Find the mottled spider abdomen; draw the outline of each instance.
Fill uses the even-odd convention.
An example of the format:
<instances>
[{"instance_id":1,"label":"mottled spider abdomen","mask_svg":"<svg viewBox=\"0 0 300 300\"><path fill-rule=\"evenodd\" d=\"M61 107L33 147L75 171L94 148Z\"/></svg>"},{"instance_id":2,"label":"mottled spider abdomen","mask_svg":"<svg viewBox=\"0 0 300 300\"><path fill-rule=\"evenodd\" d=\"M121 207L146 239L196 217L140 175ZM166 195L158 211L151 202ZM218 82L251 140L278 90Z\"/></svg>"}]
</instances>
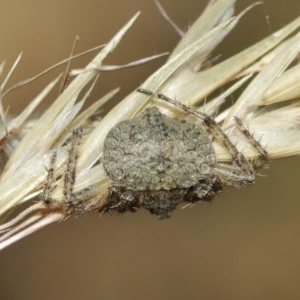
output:
<instances>
[{"instance_id":1,"label":"mottled spider abdomen","mask_svg":"<svg viewBox=\"0 0 300 300\"><path fill-rule=\"evenodd\" d=\"M114 210L121 212L128 210L134 210L141 205L161 218L169 217L171 212L179 202L184 201L194 202L195 201L212 199L215 191L220 189L216 179L212 172L216 163L216 158L208 133L198 124L190 123L183 119L177 119L168 117L159 112L158 108L154 107L148 109L138 118L121 122L111 129L106 138L105 142L102 162L109 177L114 181L114 185L110 188L107 203L101 210L103 211Z\"/></svg>"},{"instance_id":2,"label":"mottled spider abdomen","mask_svg":"<svg viewBox=\"0 0 300 300\"><path fill-rule=\"evenodd\" d=\"M200 125L190 123L182 119L178 119L170 118L160 113L157 107L153 107L146 110L142 116L138 118L124 121L115 126L108 134L105 141L102 161L105 169L112 180L121 185L138 190L169 190L177 188L189 188L211 173L213 167L216 163L216 158L208 135Z\"/></svg>"}]
</instances>

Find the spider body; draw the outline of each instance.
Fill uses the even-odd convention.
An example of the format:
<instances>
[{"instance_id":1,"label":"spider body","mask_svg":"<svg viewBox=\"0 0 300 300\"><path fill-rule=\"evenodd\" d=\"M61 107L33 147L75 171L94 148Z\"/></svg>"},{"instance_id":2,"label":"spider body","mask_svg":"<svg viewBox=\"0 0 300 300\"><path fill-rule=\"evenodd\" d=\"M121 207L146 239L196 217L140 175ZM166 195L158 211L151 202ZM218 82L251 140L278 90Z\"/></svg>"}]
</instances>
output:
<instances>
[{"instance_id":1,"label":"spider body","mask_svg":"<svg viewBox=\"0 0 300 300\"><path fill-rule=\"evenodd\" d=\"M160 113L157 107L153 107L147 109L140 118L124 121L115 126L108 134L105 141L102 161L105 168L111 179L119 184L129 187L136 190L171 190L177 188L188 188L198 183L198 181L211 175L213 168L216 163L216 157L208 135L201 126L187 122L183 119L176 119L170 118Z\"/></svg>"},{"instance_id":2,"label":"spider body","mask_svg":"<svg viewBox=\"0 0 300 300\"><path fill-rule=\"evenodd\" d=\"M156 94L151 91L139 88L138 92L166 101L178 108L202 121L202 124L189 122L184 119L168 117L160 112L156 106L146 109L142 115L131 120L122 121L110 130L105 140L102 160L105 170L114 183L109 189L106 204L99 209L103 212L114 210L120 212L133 211L142 206L160 218L167 218L180 202L184 201L192 203L204 200L208 201L226 185L237 187L254 183L256 169L264 164L268 157L268 153L253 137L243 125L241 121L236 118L237 127L257 153L257 158L249 162L244 156L232 143L219 124L211 117L204 113L199 112L162 94ZM211 137L224 146L232 158L230 164L218 163L211 141Z\"/></svg>"},{"instance_id":3,"label":"spider body","mask_svg":"<svg viewBox=\"0 0 300 300\"><path fill-rule=\"evenodd\" d=\"M114 181L114 185L110 188L106 206L102 207L102 211L115 210L122 212L135 209L141 206L162 218L169 217L171 212L181 201L194 202L202 200L211 200L216 192L221 189L221 182L214 173L214 169L217 163L216 156L209 136L202 125L188 122L183 119L170 118L159 112L157 107L147 108L140 117L130 120L124 120L111 129L105 140L102 161L105 169L110 178Z\"/></svg>"}]
</instances>

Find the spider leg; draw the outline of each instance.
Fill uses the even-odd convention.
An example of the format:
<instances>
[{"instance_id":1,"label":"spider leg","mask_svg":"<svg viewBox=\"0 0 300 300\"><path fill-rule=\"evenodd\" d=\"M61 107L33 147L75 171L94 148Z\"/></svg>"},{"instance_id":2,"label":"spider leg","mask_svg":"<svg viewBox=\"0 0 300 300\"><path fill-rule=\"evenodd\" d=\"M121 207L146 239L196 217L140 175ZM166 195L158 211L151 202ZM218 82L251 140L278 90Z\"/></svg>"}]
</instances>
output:
<instances>
[{"instance_id":1,"label":"spider leg","mask_svg":"<svg viewBox=\"0 0 300 300\"><path fill-rule=\"evenodd\" d=\"M103 213L111 211L116 211L120 213L122 213L126 211L132 211L132 212L136 211L139 206L138 199L135 195L133 190L130 189L122 186L110 186L108 196L106 202L99 210L102 214Z\"/></svg>"},{"instance_id":2,"label":"spider leg","mask_svg":"<svg viewBox=\"0 0 300 300\"><path fill-rule=\"evenodd\" d=\"M76 177L76 167L78 155L78 148L80 144L81 136L81 129L74 129L70 141L71 146L70 146L68 158L66 168L63 175L64 184L63 185L63 195L66 200L65 207L72 206L72 204L76 198L73 193L74 186ZM56 207L52 199L51 195L56 186L54 184L56 179L54 176L56 157L57 159L57 152L55 151L51 156L49 165L47 168L48 174L47 172L46 182L42 191L40 195L41 200L50 205Z\"/></svg>"},{"instance_id":3,"label":"spider leg","mask_svg":"<svg viewBox=\"0 0 300 300\"><path fill-rule=\"evenodd\" d=\"M55 179L54 177L55 163L57 155L57 154L56 150L52 155L50 159L49 167L47 168L48 174L47 172L46 182L42 191L39 196L40 196L40 199L46 203L49 203L51 199L51 194L54 189L54 184L53 186Z\"/></svg>"},{"instance_id":4,"label":"spider leg","mask_svg":"<svg viewBox=\"0 0 300 300\"><path fill-rule=\"evenodd\" d=\"M48 173L46 178L46 182L40 196L41 200L48 204L50 208L61 209L69 215L72 214L78 214L87 211L95 210L97 203L99 199L96 193L97 188L96 185L92 185L86 188L84 188L74 193L74 188L76 180L78 154L79 148L83 135L90 132L89 128L80 127L73 130L70 137L66 140L64 145L68 145L69 147L66 165L64 172L62 176L63 182L63 191L64 201L60 201L56 202L55 199L52 199L51 195L56 186L54 184L56 180L54 175L57 152L55 151L51 157L48 169Z\"/></svg>"},{"instance_id":5,"label":"spider leg","mask_svg":"<svg viewBox=\"0 0 300 300\"><path fill-rule=\"evenodd\" d=\"M233 165L219 164L215 167L215 171L217 176L225 183L230 185L239 186L243 184L248 184L253 183L255 176L253 165L247 160L243 154L239 151L219 125L213 118L206 114L195 110L194 109L183 104L160 93L157 94L151 91L145 89L139 88L137 91L145 94L151 96L155 96L159 99L166 101L188 113L189 113L202 120L206 126L208 130L215 138L219 143L223 144L226 149L229 153L232 158ZM252 137L253 141L255 139Z\"/></svg>"},{"instance_id":6,"label":"spider leg","mask_svg":"<svg viewBox=\"0 0 300 300\"><path fill-rule=\"evenodd\" d=\"M71 146L70 146L68 158L66 168L63 176L64 180L64 182L63 193L65 198L68 203L72 203L74 200L74 196L73 192L76 178L76 168L78 157L78 151L79 147L82 137L82 130L81 128L77 128L72 131Z\"/></svg>"},{"instance_id":7,"label":"spider leg","mask_svg":"<svg viewBox=\"0 0 300 300\"><path fill-rule=\"evenodd\" d=\"M231 156L237 164L237 165L241 165L242 162L246 160L244 156L240 153L224 132L219 125L213 118L206 114L195 110L194 109L183 104L160 93L156 94L148 90L139 88L137 91L148 95L155 96L160 99L168 102L188 113L189 113L202 120L214 137L226 147Z\"/></svg>"},{"instance_id":8,"label":"spider leg","mask_svg":"<svg viewBox=\"0 0 300 300\"><path fill-rule=\"evenodd\" d=\"M254 162L256 168L258 168L264 165L268 159L268 153L261 145L253 136L249 131L244 125L240 118L235 117L235 122L236 120L237 127L247 140L253 148L257 153L258 155Z\"/></svg>"}]
</instances>

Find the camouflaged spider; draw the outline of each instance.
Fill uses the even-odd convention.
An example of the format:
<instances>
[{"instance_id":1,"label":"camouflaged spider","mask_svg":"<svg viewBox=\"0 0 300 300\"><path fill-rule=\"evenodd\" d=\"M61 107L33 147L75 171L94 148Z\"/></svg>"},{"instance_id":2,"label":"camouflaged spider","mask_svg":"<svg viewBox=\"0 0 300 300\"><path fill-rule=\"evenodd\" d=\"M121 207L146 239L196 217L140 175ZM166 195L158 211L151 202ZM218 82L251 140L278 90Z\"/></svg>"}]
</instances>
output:
<instances>
[{"instance_id":1,"label":"camouflaged spider","mask_svg":"<svg viewBox=\"0 0 300 300\"><path fill-rule=\"evenodd\" d=\"M191 203L203 200L209 201L226 185L237 187L254 183L256 168L264 163L268 157L268 153L251 135L245 128L239 119L236 119L238 127L258 154L257 160L251 162L246 159L242 153L238 151L216 121L206 114L197 111L169 98L162 94L156 94L146 89L138 89L138 92L166 101L185 112L193 115L197 118L202 120L202 124L188 122L184 119L168 117L160 112L157 107L150 107L140 116L131 120L124 120L111 129L105 140L102 161L104 167L108 175L113 181L114 185L110 186L106 204L99 210L103 212L110 211L124 212L128 210L133 211L140 207L144 207L160 218L168 218L179 202L185 201ZM212 146L211 136L225 146L232 158L232 164L217 163L216 155Z\"/></svg>"}]
</instances>

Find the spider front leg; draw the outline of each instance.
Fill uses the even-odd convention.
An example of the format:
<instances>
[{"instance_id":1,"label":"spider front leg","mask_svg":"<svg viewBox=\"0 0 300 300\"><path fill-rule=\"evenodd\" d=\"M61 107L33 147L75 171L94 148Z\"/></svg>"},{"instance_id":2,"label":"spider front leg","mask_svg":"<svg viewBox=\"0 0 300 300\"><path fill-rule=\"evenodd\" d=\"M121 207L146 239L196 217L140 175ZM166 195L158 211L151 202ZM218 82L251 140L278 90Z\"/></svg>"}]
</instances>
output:
<instances>
[{"instance_id":1,"label":"spider front leg","mask_svg":"<svg viewBox=\"0 0 300 300\"><path fill-rule=\"evenodd\" d=\"M242 153L238 151L238 150L217 122L213 118L206 114L198 111L160 93L156 94L151 91L140 88L137 91L150 96L154 96L171 104L187 113L189 113L202 120L207 129L217 141L223 145L229 153L232 158L232 165L224 164L217 164L214 169L214 173L224 184L238 186L253 183L255 178L255 165L248 161ZM250 142L258 152L262 161L267 158L267 152L262 147L243 126L241 122L239 122L240 129L244 135Z\"/></svg>"},{"instance_id":2,"label":"spider front leg","mask_svg":"<svg viewBox=\"0 0 300 300\"><path fill-rule=\"evenodd\" d=\"M268 159L269 155L268 153L262 146L253 136L245 126L239 118L235 117L235 119L237 126L240 131L244 136L249 143L257 153L258 155L254 160L253 165L254 163L255 168L259 168L263 166L266 162Z\"/></svg>"},{"instance_id":3,"label":"spider front leg","mask_svg":"<svg viewBox=\"0 0 300 300\"><path fill-rule=\"evenodd\" d=\"M233 156L233 165L223 164L218 164L214 169L217 176L222 180L224 184L231 185L237 187L244 185L253 183L255 178L255 171L264 165L268 159L268 153L261 145L252 135L239 118L235 117L236 124L238 129L243 135L252 148L256 151L257 155L252 161L247 160L243 154L237 150L235 146L231 143L227 135L220 129L224 135L220 139L227 139L235 149L235 156Z\"/></svg>"},{"instance_id":4,"label":"spider front leg","mask_svg":"<svg viewBox=\"0 0 300 300\"><path fill-rule=\"evenodd\" d=\"M210 125L209 122L205 122L209 129L209 124L211 127L211 132L217 136L218 136L218 141L222 143L231 155L233 164L232 165L224 164L218 164L214 169L217 176L222 180L224 184L231 185L236 187L253 183L255 179L255 170L265 164L268 159L268 153L260 144L250 133L243 124L239 118L235 117L236 124L238 129L244 136L253 149L257 152L257 157L253 161L249 161L235 146L219 125L207 115L208 121L209 118L213 121Z\"/></svg>"}]
</instances>

